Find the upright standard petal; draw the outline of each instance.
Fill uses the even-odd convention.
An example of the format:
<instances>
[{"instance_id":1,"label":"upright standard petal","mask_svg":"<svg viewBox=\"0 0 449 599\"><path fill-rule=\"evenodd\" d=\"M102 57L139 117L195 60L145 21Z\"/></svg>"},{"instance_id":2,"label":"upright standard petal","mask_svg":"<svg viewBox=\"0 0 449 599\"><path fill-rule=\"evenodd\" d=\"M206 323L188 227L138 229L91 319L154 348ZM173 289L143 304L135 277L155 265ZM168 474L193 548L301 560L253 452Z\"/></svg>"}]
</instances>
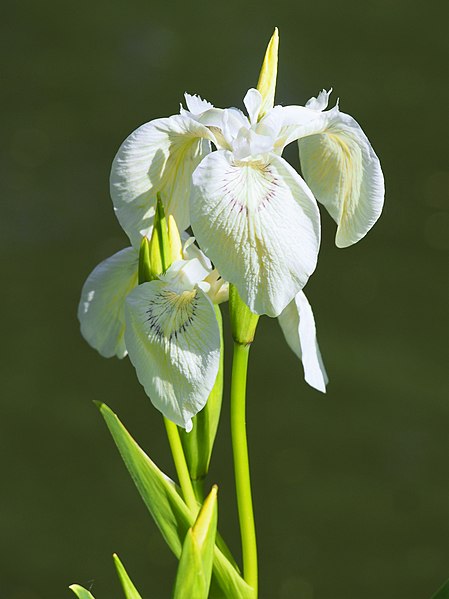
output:
<instances>
[{"instance_id":1,"label":"upright standard petal","mask_svg":"<svg viewBox=\"0 0 449 599\"><path fill-rule=\"evenodd\" d=\"M320 237L320 224L318 208L311 192L305 183L288 163L278 156L269 155L269 161L235 161L231 153L226 151L218 151L207 156L195 171L193 177L194 188L191 205L191 220L195 235L201 247L217 268L224 279L236 285L240 295L253 312L277 316L306 283L316 266Z\"/></svg>"},{"instance_id":2,"label":"upright standard petal","mask_svg":"<svg viewBox=\"0 0 449 599\"><path fill-rule=\"evenodd\" d=\"M304 177L318 201L323 204L337 224L336 243L337 247L346 247L355 243L365 236L380 216L384 201L384 180L379 160L366 136L356 121L350 116L341 112L336 107L327 112L317 113L320 117L312 121L313 127L309 127L301 133L306 136L299 139L299 149L301 166Z\"/></svg>"},{"instance_id":3,"label":"upright standard petal","mask_svg":"<svg viewBox=\"0 0 449 599\"><path fill-rule=\"evenodd\" d=\"M278 319L286 340L291 349L302 362L304 370L304 378L309 385L322 392L326 392L326 387L328 379L322 359L317 340L315 323L312 309L304 293L301 291L296 296L292 302L286 307Z\"/></svg>"},{"instance_id":4,"label":"upright standard petal","mask_svg":"<svg viewBox=\"0 0 449 599\"><path fill-rule=\"evenodd\" d=\"M185 111L181 106L181 115L183 112L189 112L193 115L197 116L202 114L208 110L214 108L212 104L206 100L202 99L199 95L191 95L186 92L184 95L187 107L187 111Z\"/></svg>"},{"instance_id":5,"label":"upright standard petal","mask_svg":"<svg viewBox=\"0 0 449 599\"><path fill-rule=\"evenodd\" d=\"M261 93L255 88L249 89L244 98L243 101L248 114L250 124L252 125L257 123L263 100Z\"/></svg>"},{"instance_id":6,"label":"upright standard petal","mask_svg":"<svg viewBox=\"0 0 449 599\"><path fill-rule=\"evenodd\" d=\"M78 309L78 316L81 326L81 332L88 343L104 357L116 356L122 359L127 353L124 339L125 323L124 307L126 296L138 284L138 253L132 248L125 248L99 264L88 277L83 287Z\"/></svg>"},{"instance_id":7,"label":"upright standard petal","mask_svg":"<svg viewBox=\"0 0 449 599\"><path fill-rule=\"evenodd\" d=\"M180 230L186 229L189 225L189 198L192 173L201 160L210 150L209 140L213 140L213 135L206 127L187 116L176 115L171 117L154 120L139 127L124 141L113 162L110 180L110 189L116 215L122 227L128 235L133 246L138 249L142 235L150 235L155 209L156 195L160 193L166 214L174 216Z\"/></svg>"},{"instance_id":8,"label":"upright standard petal","mask_svg":"<svg viewBox=\"0 0 449 599\"><path fill-rule=\"evenodd\" d=\"M129 295L126 302L126 330L125 337L130 359L136 369L138 378L152 402L167 418L189 431L192 427L191 418L203 408L214 384L218 371L220 355L220 333L212 303L202 290L198 288L184 290L169 282L161 280L142 284Z\"/></svg>"}]
</instances>

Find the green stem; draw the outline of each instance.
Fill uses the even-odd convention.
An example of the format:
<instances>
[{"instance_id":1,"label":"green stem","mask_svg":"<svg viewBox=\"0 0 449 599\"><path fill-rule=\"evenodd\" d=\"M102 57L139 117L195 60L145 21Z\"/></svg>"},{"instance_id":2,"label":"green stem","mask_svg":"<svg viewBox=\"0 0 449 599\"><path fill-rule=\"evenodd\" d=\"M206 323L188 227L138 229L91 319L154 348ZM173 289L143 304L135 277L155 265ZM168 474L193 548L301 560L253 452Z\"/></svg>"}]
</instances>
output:
<instances>
[{"instance_id":1,"label":"green stem","mask_svg":"<svg viewBox=\"0 0 449 599\"><path fill-rule=\"evenodd\" d=\"M196 517L198 510L198 505L192 485L188 469L177 426L171 421L164 417L164 421L171 450L184 500L186 504Z\"/></svg>"},{"instance_id":2,"label":"green stem","mask_svg":"<svg viewBox=\"0 0 449 599\"><path fill-rule=\"evenodd\" d=\"M234 352L232 370L231 393L231 428L237 500L242 546L244 580L253 587L257 596L258 573L256 537L251 490L246 428L246 385L249 351L250 345L244 345L234 342Z\"/></svg>"}]
</instances>

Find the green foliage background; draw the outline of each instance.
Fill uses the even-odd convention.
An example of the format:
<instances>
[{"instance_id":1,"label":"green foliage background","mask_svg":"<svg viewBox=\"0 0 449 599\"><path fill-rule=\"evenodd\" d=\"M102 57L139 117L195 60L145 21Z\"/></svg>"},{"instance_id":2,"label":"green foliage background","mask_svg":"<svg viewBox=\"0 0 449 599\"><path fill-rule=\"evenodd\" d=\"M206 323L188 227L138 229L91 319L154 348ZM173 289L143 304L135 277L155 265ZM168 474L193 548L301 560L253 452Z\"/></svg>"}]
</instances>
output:
<instances>
[{"instance_id":1,"label":"green foliage background","mask_svg":"<svg viewBox=\"0 0 449 599\"><path fill-rule=\"evenodd\" d=\"M2 20L1 149L2 215L0 220L2 337L0 425L0 599L58 599L72 596L66 587L74 581L91 588L98 599L121 596L110 555L116 550L145 598L168 599L177 567L132 485L92 400L105 401L113 408L162 469L174 476L161 419L145 396L128 361L104 360L86 345L79 333L75 314L81 285L93 266L128 243L114 217L108 193L108 173L113 156L124 137L144 121L176 113L184 91L199 93L219 106L240 105L247 88L255 84L266 44L276 24L281 34L278 103L302 103L324 87L333 86L342 108L361 123L382 160L387 188L385 213L373 231L359 245L343 251L333 246L334 224L323 212L323 242L318 269L305 290L315 310L321 347L331 380L327 396L322 396L303 383L301 368L285 344L278 323L262 318L251 359L248 421L261 566L261 599L419 599L428 597L448 576L448 449L446 263L448 245L447 156L445 54L446 16L443 2L410 0L359 2L352 0L309 2L179 2L82 0L65 2L24 0L4 5ZM219 526L237 554L239 546L232 477L227 398L213 461L211 482L219 483ZM297 165L296 149L289 149L286 157Z\"/></svg>"}]
</instances>

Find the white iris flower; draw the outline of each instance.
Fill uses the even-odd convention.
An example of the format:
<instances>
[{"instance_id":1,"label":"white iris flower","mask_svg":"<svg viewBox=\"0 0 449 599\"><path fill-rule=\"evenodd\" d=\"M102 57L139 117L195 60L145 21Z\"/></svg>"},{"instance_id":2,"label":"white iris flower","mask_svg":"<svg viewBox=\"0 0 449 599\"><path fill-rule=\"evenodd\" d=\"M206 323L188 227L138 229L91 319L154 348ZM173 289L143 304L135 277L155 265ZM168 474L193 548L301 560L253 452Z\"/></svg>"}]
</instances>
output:
<instances>
[{"instance_id":1,"label":"white iris flower","mask_svg":"<svg viewBox=\"0 0 449 599\"><path fill-rule=\"evenodd\" d=\"M191 418L204 407L217 376L220 357L220 333L213 304L228 300L228 288L204 254L195 246L191 237L183 246L183 259L177 261L157 280L138 285L138 251L132 248L126 248L99 264L89 276L83 287L78 313L83 337L104 357L123 357L128 354L140 381L155 407L173 422L190 430L192 426Z\"/></svg>"},{"instance_id":2,"label":"white iris flower","mask_svg":"<svg viewBox=\"0 0 449 599\"><path fill-rule=\"evenodd\" d=\"M249 117L237 110L207 110L196 118L216 132L219 151L207 155L192 174L194 187L191 202L191 216L193 229L201 246L227 279L235 284L242 298L254 312L277 316L304 286L315 268L320 240L320 218L315 198L325 206L338 225L335 243L340 247L351 245L365 235L380 215L383 203L384 185L379 161L360 127L351 117L340 112L338 106L326 112L329 93L324 91L304 106L274 107L259 119L263 98L256 89L250 89L243 100ZM281 156L284 146L298 139L302 170L307 184Z\"/></svg>"},{"instance_id":3,"label":"white iris flower","mask_svg":"<svg viewBox=\"0 0 449 599\"><path fill-rule=\"evenodd\" d=\"M214 263L225 279L235 284L242 298L253 312L278 316L304 286L315 268L320 244L320 219L316 199L325 206L337 224L336 244L340 247L349 246L362 238L378 219L383 206L384 183L379 161L363 131L353 118L341 112L337 106L327 111L329 92L323 91L304 106L276 106L270 109L264 105L264 116L260 118L263 99L257 89L249 89L244 101L248 116L236 108L218 109L200 98L186 94L187 110L181 109L181 115L152 121L137 129L122 145L112 167L111 192L117 216L132 241L150 229L156 193L162 191L166 211L182 217L183 226L191 224L201 247ZM286 145L297 140L299 144L299 153L304 179L280 156ZM211 152L210 141L218 151Z\"/></svg>"}]
</instances>

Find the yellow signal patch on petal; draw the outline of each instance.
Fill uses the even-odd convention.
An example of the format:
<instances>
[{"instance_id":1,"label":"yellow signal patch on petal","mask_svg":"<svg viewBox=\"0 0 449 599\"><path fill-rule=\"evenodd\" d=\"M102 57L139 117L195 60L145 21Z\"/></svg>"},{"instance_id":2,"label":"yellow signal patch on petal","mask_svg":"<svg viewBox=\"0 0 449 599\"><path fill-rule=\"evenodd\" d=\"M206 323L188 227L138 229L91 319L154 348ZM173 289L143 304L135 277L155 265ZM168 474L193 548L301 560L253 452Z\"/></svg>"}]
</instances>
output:
<instances>
[{"instance_id":1,"label":"yellow signal patch on petal","mask_svg":"<svg viewBox=\"0 0 449 599\"><path fill-rule=\"evenodd\" d=\"M154 405L170 420L189 431L192 427L191 419L204 407L217 376L220 358L220 333L213 305L205 293L199 288L182 289L173 281L158 280L143 284L134 289L127 298L125 311L126 317L125 339L130 359L134 366L139 380Z\"/></svg>"}]
</instances>

